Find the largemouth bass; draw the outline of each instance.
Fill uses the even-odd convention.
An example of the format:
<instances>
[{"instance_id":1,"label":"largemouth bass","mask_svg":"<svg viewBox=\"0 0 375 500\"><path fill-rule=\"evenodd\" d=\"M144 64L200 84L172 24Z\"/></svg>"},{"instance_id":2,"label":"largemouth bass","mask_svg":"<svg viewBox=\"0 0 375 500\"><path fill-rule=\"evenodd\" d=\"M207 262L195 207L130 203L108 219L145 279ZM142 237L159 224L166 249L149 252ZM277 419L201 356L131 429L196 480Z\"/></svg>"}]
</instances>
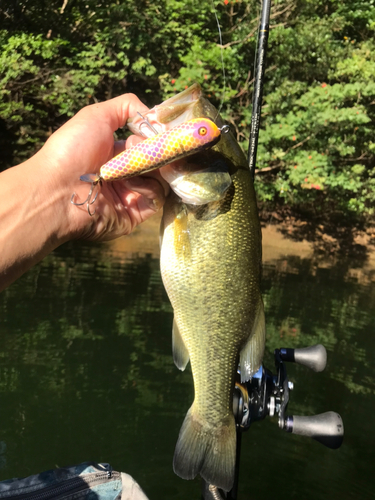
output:
<instances>
[{"instance_id":1,"label":"largemouth bass","mask_svg":"<svg viewBox=\"0 0 375 500\"><path fill-rule=\"evenodd\" d=\"M209 151L191 156L184 165L162 167L161 172L179 194L172 191L165 204L161 232L161 269L163 281L174 311L172 339L174 363L183 371L190 360L194 381L195 397L182 425L174 455L174 472L185 479L192 479L199 473L207 482L228 491L233 487L236 450L236 430L233 412L233 395L236 372L239 364L242 381L249 380L258 369L263 357L265 338L265 320L260 288L261 256L261 234L252 179L243 153L232 134L223 134L218 144ZM216 109L204 98L198 85L193 86L149 111L147 118L158 131L165 131L179 123L193 118L210 117L220 128L224 124ZM129 126L135 133L139 123L136 118Z\"/></svg>"}]
</instances>

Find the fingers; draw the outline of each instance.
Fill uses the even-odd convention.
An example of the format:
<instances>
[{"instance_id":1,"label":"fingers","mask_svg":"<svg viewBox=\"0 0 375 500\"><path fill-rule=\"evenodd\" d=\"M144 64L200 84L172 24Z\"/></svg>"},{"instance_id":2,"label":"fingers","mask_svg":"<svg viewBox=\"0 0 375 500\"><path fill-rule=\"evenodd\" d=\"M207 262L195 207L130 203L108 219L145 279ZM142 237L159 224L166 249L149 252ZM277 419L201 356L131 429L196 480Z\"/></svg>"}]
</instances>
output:
<instances>
[{"instance_id":1,"label":"fingers","mask_svg":"<svg viewBox=\"0 0 375 500\"><path fill-rule=\"evenodd\" d=\"M160 173L160 169L158 169L148 172L147 173L147 174L140 176L143 178L151 177L157 180L160 185L162 186L165 197L169 194L170 190L170 186L168 182L162 177Z\"/></svg>"},{"instance_id":2,"label":"fingers","mask_svg":"<svg viewBox=\"0 0 375 500\"><path fill-rule=\"evenodd\" d=\"M120 181L111 183L115 196L126 210L131 222L132 229L137 225L153 215L164 205L165 199L165 195L164 188L160 182L154 178L138 176L124 181Z\"/></svg>"},{"instance_id":3,"label":"fingers","mask_svg":"<svg viewBox=\"0 0 375 500\"><path fill-rule=\"evenodd\" d=\"M140 195L136 197L142 207L143 208L147 207L152 209L154 213L163 206L165 199L165 194L163 186L157 179L147 176L137 176L124 181L112 184L115 190L119 195L119 189L126 196L130 190L134 194Z\"/></svg>"},{"instance_id":4,"label":"fingers","mask_svg":"<svg viewBox=\"0 0 375 500\"><path fill-rule=\"evenodd\" d=\"M137 112L144 113L150 109L146 105L142 103L136 95L128 93L113 99L107 102L112 109L114 116L116 113L117 119L117 126L114 130L124 126L129 117L135 116Z\"/></svg>"},{"instance_id":5,"label":"fingers","mask_svg":"<svg viewBox=\"0 0 375 500\"><path fill-rule=\"evenodd\" d=\"M135 135L132 135L128 137L126 143L126 149L128 149L134 146L140 142L144 140L143 138Z\"/></svg>"},{"instance_id":6,"label":"fingers","mask_svg":"<svg viewBox=\"0 0 375 500\"><path fill-rule=\"evenodd\" d=\"M118 140L120 141L115 141L114 146L113 152L114 156L116 156L121 153L126 149L126 140Z\"/></svg>"},{"instance_id":7,"label":"fingers","mask_svg":"<svg viewBox=\"0 0 375 500\"><path fill-rule=\"evenodd\" d=\"M150 177L145 177L139 176L130 179L124 182L125 186L134 193L138 193L141 196L138 201L138 205L140 209L151 208L155 212L163 206L165 199L164 189L161 185L157 180Z\"/></svg>"},{"instance_id":8,"label":"fingers","mask_svg":"<svg viewBox=\"0 0 375 500\"><path fill-rule=\"evenodd\" d=\"M88 106L81 111L94 114L97 119L107 122L114 133L118 129L125 126L126 122L130 117L135 116L137 112L144 113L150 109L146 105L142 103L136 95L128 93L104 102Z\"/></svg>"},{"instance_id":9,"label":"fingers","mask_svg":"<svg viewBox=\"0 0 375 500\"><path fill-rule=\"evenodd\" d=\"M126 149L128 149L134 146L138 143L142 141L143 139L135 135L131 135L127 140L116 141L114 145L114 156L118 155ZM146 173L142 178L152 177L156 179L163 187L165 196L169 194L169 185L160 174L159 169ZM137 179L138 177L132 178Z\"/></svg>"},{"instance_id":10,"label":"fingers","mask_svg":"<svg viewBox=\"0 0 375 500\"><path fill-rule=\"evenodd\" d=\"M119 154L127 149L129 149L137 144L143 140L140 136L132 135L125 140L123 140L115 141L114 146L114 156L118 155Z\"/></svg>"},{"instance_id":11,"label":"fingers","mask_svg":"<svg viewBox=\"0 0 375 500\"><path fill-rule=\"evenodd\" d=\"M149 173L126 180L103 183L97 202L97 225L100 226L99 222L107 221L105 232L98 227L97 235L102 239L108 239L131 231L135 226L148 218L161 208L169 191L169 185L156 170ZM83 173L87 171L97 171L100 165L104 164L107 160L140 142L143 138L133 135L126 140L113 142L113 132L125 125L127 120L138 112L145 113L148 109L134 94L125 94L114 99L101 103L89 106L80 111L73 120L75 120L75 127L84 130L84 137L87 137L87 130L88 124L92 124L89 132L90 143L93 147L88 152L88 144L83 148L85 163L82 159L77 167ZM77 132L72 136L77 137ZM76 146L73 151L77 152ZM107 147L111 148L109 153Z\"/></svg>"}]
</instances>

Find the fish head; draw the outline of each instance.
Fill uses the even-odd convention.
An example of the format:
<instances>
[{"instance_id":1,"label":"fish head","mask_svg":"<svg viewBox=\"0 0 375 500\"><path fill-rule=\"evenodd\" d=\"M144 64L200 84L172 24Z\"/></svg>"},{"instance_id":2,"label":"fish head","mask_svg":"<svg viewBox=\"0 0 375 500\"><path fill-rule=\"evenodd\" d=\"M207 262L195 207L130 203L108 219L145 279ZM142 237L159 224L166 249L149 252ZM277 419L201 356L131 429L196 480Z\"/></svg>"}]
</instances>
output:
<instances>
[{"instance_id":1,"label":"fish head","mask_svg":"<svg viewBox=\"0 0 375 500\"><path fill-rule=\"evenodd\" d=\"M202 97L202 91L200 86L196 83L182 92L170 98L146 112L142 115L139 113L127 121L127 126L134 134L146 137L152 137L157 133L163 133L173 128L178 125L194 118L204 117L213 119L215 121L213 116L196 112L196 107Z\"/></svg>"},{"instance_id":2,"label":"fish head","mask_svg":"<svg viewBox=\"0 0 375 500\"><path fill-rule=\"evenodd\" d=\"M185 159L174 162L160 169L161 176L170 184L172 189L181 199L185 203L196 205L201 205L220 200L232 183L231 176L239 167L246 168L246 160L233 135L230 131L229 133L222 134L215 145L207 141L208 145L197 153ZM220 130L225 124L216 108L205 98L199 84L195 83L191 87L159 104L142 115L139 114L128 120L127 126L134 134L149 137L168 131L180 124L192 119L205 118L213 122ZM211 133L209 125L208 132Z\"/></svg>"}]
</instances>

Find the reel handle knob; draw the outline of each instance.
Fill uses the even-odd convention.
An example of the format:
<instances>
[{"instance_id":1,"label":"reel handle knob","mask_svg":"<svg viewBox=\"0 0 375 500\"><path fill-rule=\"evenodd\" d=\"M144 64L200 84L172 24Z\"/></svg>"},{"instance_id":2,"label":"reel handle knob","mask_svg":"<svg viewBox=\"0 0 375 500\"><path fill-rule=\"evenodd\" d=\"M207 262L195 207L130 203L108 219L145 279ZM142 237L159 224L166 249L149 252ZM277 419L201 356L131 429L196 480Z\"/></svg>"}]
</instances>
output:
<instances>
[{"instance_id":1,"label":"reel handle knob","mask_svg":"<svg viewBox=\"0 0 375 500\"><path fill-rule=\"evenodd\" d=\"M340 447L343 441L344 428L342 418L338 413L332 411L312 416L286 416L284 428L287 432L300 435L311 437L331 449L336 449Z\"/></svg>"},{"instance_id":2,"label":"reel handle knob","mask_svg":"<svg viewBox=\"0 0 375 500\"><path fill-rule=\"evenodd\" d=\"M280 348L280 356L283 361L295 362L302 365L306 366L316 372L320 372L324 370L326 366L327 360L327 353L325 348L322 344L318 344L310 347L293 349L287 348Z\"/></svg>"}]
</instances>

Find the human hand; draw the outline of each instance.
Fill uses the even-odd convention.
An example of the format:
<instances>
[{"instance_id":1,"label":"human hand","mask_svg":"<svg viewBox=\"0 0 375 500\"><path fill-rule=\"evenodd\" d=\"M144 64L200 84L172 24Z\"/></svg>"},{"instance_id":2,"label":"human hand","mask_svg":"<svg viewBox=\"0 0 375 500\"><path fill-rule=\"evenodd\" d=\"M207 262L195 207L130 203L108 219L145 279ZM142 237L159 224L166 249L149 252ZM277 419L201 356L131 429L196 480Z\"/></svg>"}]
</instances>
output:
<instances>
[{"instance_id":1,"label":"human hand","mask_svg":"<svg viewBox=\"0 0 375 500\"><path fill-rule=\"evenodd\" d=\"M76 206L70 203L71 196L75 192L74 202L81 202L86 199L90 186L78 179L81 175L89 173L98 173L101 166L114 156L131 147L142 139L133 135L125 141L114 142L113 134L117 129L124 126L128 118L139 112L144 113L148 108L133 94L127 94L105 102L85 107L51 136L44 146L37 154L38 166L42 168L46 180L43 184L48 187L49 192L45 192L44 196L51 196L51 189L60 193L60 199L59 210L63 210L65 231L68 239L81 238L92 240L109 240L131 232L134 227L154 214L164 203L169 185L163 180L158 171L149 172L148 174L121 181L103 183L102 187L97 187L99 193L94 206L95 214L92 218L88 215L86 205Z\"/></svg>"},{"instance_id":2,"label":"human hand","mask_svg":"<svg viewBox=\"0 0 375 500\"><path fill-rule=\"evenodd\" d=\"M125 148L124 141L114 142L113 133L119 128L124 126L128 118L147 109L135 95L127 94L106 102L86 107L52 135L40 151L24 163L0 173L0 246L2 250L0 261L0 291L7 286L60 245L72 239L108 240L131 232L135 226L149 217L163 205L169 187L156 171L124 181L104 183L95 202L96 214L90 218L85 206L75 206L69 202L73 193L83 201L87 197L89 186L78 179L82 174L98 173L101 166ZM131 147L141 139L132 135L126 142L126 148Z\"/></svg>"}]
</instances>

